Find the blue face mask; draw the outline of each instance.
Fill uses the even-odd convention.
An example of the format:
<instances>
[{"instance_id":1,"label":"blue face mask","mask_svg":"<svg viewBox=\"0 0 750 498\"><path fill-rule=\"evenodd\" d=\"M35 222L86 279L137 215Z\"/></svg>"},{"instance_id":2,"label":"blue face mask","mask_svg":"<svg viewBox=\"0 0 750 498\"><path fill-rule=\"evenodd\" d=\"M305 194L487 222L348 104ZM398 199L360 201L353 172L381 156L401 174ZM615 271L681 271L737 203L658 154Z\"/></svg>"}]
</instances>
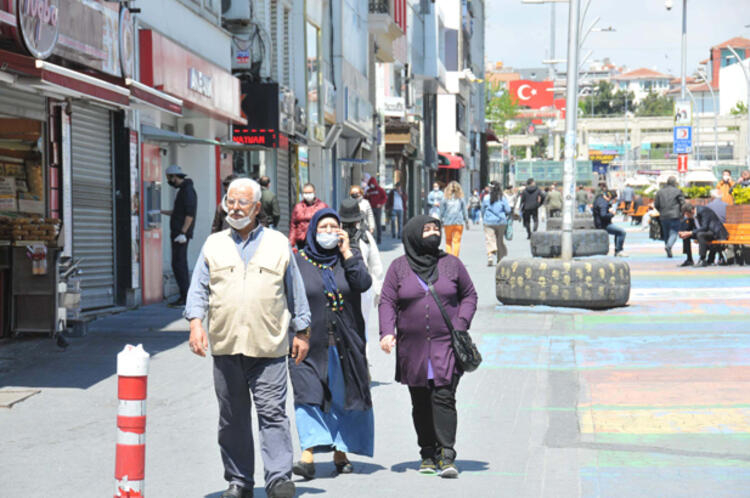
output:
<instances>
[{"instance_id":1,"label":"blue face mask","mask_svg":"<svg viewBox=\"0 0 750 498\"><path fill-rule=\"evenodd\" d=\"M335 248L339 242L339 238L337 233L322 232L316 234L316 240L318 244L324 249L329 250Z\"/></svg>"}]
</instances>

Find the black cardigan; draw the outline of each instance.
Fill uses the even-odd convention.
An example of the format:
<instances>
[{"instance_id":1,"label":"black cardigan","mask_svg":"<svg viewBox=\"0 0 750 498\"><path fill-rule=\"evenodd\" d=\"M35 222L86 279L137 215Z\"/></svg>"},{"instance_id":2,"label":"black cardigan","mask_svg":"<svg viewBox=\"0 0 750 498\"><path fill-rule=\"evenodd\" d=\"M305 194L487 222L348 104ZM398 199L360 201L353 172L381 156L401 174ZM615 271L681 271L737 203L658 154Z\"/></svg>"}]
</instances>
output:
<instances>
[{"instance_id":1,"label":"black cardigan","mask_svg":"<svg viewBox=\"0 0 750 498\"><path fill-rule=\"evenodd\" d=\"M330 323L333 328L346 386L346 409L365 410L371 408L372 404L369 387L369 379L365 347L365 324L361 309L361 294L370 288L372 280L358 251L353 250L354 256L347 260L340 259L334 266L335 280L344 300L344 309L340 312L332 312L327 304L321 272L300 255L296 255L298 266L304 283L311 314L311 328L310 349L306 358L300 365L296 365L291 357L289 363L295 403L317 405L327 412L332 396L328 388L328 350L329 344L328 331ZM290 331L290 345L295 334Z\"/></svg>"}]
</instances>

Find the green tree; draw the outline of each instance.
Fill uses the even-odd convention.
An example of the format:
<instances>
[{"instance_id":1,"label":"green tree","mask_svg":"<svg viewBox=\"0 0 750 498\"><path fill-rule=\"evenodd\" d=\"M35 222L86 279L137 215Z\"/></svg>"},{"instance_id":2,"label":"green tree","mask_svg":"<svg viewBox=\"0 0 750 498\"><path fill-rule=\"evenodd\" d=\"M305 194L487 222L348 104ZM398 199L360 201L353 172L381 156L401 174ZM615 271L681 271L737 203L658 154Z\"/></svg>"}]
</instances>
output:
<instances>
[{"instance_id":1,"label":"green tree","mask_svg":"<svg viewBox=\"0 0 750 498\"><path fill-rule=\"evenodd\" d=\"M519 105L513 100L508 92L501 88L499 84L491 85L487 85L486 104L486 119L494 125L493 128L499 135L506 135L514 130L506 130L505 125L506 121L515 119L518 113Z\"/></svg>"},{"instance_id":2,"label":"green tree","mask_svg":"<svg viewBox=\"0 0 750 498\"><path fill-rule=\"evenodd\" d=\"M748 113L748 107L742 101L738 101L735 105L730 111L731 114L736 116L739 115L744 115Z\"/></svg>"},{"instance_id":3,"label":"green tree","mask_svg":"<svg viewBox=\"0 0 750 498\"><path fill-rule=\"evenodd\" d=\"M591 95L584 97L579 100L579 108L584 116L599 115L611 115L624 114L626 101L628 110L632 110L634 97L633 92L625 92L621 90L615 91L615 87L613 83L605 80L601 80L593 87Z\"/></svg>"},{"instance_id":4,"label":"green tree","mask_svg":"<svg viewBox=\"0 0 750 498\"><path fill-rule=\"evenodd\" d=\"M636 106L636 115L641 116L670 116L674 111L674 101L665 95L660 95L654 92L649 92L647 96Z\"/></svg>"}]
</instances>

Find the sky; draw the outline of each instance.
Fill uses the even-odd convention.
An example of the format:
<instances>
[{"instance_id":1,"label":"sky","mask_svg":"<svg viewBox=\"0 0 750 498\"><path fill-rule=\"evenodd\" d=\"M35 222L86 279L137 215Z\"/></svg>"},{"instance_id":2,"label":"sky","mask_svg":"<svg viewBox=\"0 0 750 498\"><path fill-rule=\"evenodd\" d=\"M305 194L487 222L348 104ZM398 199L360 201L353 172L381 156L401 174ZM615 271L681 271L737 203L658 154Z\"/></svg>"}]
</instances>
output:
<instances>
[{"instance_id":1,"label":"sky","mask_svg":"<svg viewBox=\"0 0 750 498\"><path fill-rule=\"evenodd\" d=\"M616 32L591 32L581 52L581 58L591 50L590 62L608 57L616 65L626 65L629 70L645 67L676 76L680 75L682 0L674 0L672 11L667 11L662 0L592 0L584 24L587 28L595 19L600 18L596 26L603 28L612 26ZM549 57L550 41L550 4L522 4L520 0L484 0L487 11L485 54L488 62L502 61L506 67L542 67L541 61ZM687 74L691 74L697 67L698 62L709 57L710 47L736 36L750 37L750 9L750 0L687 0ZM555 6L556 18L556 37L555 59L565 59L567 51L568 4L558 2ZM582 12L587 0L581 0Z\"/></svg>"}]
</instances>

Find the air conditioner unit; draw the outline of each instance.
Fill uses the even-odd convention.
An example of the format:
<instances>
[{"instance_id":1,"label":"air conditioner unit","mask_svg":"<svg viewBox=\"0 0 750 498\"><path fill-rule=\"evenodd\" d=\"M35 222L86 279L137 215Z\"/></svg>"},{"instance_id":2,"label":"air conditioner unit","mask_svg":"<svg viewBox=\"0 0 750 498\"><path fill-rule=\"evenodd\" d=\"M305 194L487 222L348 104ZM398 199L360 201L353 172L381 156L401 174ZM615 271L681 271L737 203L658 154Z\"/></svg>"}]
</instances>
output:
<instances>
[{"instance_id":1,"label":"air conditioner unit","mask_svg":"<svg viewBox=\"0 0 750 498\"><path fill-rule=\"evenodd\" d=\"M225 21L230 22L234 22L249 23L252 18L251 0L236 0L226 1L226 0L222 2L222 8L223 12L222 16Z\"/></svg>"}]
</instances>

